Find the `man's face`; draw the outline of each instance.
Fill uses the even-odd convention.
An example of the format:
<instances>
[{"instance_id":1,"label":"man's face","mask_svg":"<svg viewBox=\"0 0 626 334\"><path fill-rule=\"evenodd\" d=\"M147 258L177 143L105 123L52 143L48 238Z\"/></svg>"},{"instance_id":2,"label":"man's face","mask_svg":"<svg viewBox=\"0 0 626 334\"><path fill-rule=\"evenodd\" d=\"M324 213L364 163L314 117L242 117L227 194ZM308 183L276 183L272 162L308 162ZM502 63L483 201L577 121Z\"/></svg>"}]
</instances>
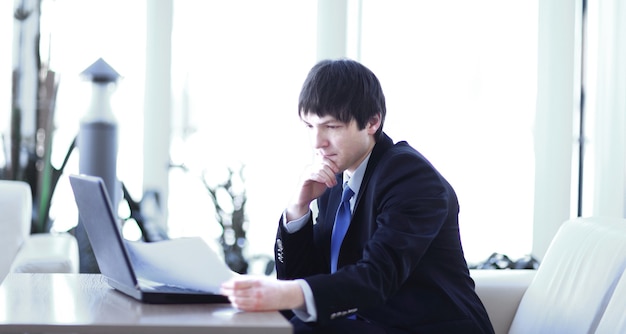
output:
<instances>
[{"instance_id":1,"label":"man's face","mask_svg":"<svg viewBox=\"0 0 626 334\"><path fill-rule=\"evenodd\" d=\"M359 130L356 121L353 120L348 123L344 123L331 116L320 117L312 113L302 114L302 119L310 131L313 146L320 158L330 160L336 164L340 171L348 170L349 172L353 172L365 158L369 154L375 143L374 135L380 124L379 118L374 119L368 123L364 129Z\"/></svg>"}]
</instances>

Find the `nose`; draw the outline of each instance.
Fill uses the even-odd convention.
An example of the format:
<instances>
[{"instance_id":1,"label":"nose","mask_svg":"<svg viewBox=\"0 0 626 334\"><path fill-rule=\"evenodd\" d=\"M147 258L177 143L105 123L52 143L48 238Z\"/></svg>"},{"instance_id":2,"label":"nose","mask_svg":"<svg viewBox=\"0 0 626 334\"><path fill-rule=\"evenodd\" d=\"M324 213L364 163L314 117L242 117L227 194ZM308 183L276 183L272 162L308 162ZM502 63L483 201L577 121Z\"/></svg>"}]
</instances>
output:
<instances>
[{"instance_id":1,"label":"nose","mask_svg":"<svg viewBox=\"0 0 626 334\"><path fill-rule=\"evenodd\" d=\"M319 149L328 146L328 141L323 131L322 130L321 132L319 128L313 128L313 144L315 149Z\"/></svg>"}]
</instances>

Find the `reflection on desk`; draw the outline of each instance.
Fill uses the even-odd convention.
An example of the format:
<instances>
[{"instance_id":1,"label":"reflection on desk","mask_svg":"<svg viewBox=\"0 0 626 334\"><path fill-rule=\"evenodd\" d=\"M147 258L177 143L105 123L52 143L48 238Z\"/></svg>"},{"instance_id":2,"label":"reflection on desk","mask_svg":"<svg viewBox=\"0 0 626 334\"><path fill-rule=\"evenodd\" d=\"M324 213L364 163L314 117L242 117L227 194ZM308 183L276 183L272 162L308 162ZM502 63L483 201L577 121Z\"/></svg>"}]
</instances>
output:
<instances>
[{"instance_id":1,"label":"reflection on desk","mask_svg":"<svg viewBox=\"0 0 626 334\"><path fill-rule=\"evenodd\" d=\"M178 334L191 333L293 333L289 322L277 312L244 312L234 309L228 304L199 304L165 305L143 304L111 288L101 275L91 274L9 274L0 287L0 332L45 332L100 333L105 332L128 333L174 333Z\"/></svg>"}]
</instances>

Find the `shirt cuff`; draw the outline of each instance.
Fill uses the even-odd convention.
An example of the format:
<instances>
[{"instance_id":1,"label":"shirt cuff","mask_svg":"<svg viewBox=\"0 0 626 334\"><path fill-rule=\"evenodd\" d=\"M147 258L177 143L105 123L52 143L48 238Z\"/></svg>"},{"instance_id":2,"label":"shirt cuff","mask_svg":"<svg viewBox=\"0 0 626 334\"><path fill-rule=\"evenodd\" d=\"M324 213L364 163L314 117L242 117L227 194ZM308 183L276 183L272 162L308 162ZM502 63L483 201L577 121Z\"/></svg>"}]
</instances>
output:
<instances>
[{"instance_id":1,"label":"shirt cuff","mask_svg":"<svg viewBox=\"0 0 626 334\"><path fill-rule=\"evenodd\" d=\"M316 312L314 299L312 291L310 287L306 281L302 279L295 280L300 286L302 290L304 297L305 301L305 305L301 308L292 310L297 317L301 320L305 322L313 322L317 320L317 312Z\"/></svg>"},{"instance_id":2,"label":"shirt cuff","mask_svg":"<svg viewBox=\"0 0 626 334\"><path fill-rule=\"evenodd\" d=\"M306 224L311 215L311 210L310 210L303 216L295 220L291 221L288 222L286 218L286 212L287 211L283 212L283 220L282 218L284 228L285 228L288 233L291 234L296 232L303 228Z\"/></svg>"}]
</instances>

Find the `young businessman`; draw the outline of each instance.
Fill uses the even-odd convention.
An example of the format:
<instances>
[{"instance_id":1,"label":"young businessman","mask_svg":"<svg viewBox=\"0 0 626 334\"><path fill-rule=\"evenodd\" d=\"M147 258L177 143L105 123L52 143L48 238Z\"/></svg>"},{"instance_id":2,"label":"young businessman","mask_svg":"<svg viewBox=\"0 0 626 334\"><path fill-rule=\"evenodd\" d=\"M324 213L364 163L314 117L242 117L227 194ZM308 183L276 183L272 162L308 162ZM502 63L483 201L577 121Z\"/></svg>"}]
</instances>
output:
<instances>
[{"instance_id":1,"label":"young businessman","mask_svg":"<svg viewBox=\"0 0 626 334\"><path fill-rule=\"evenodd\" d=\"M311 168L298 189L297 195L280 218L275 246L277 278L244 276L224 284L222 292L227 295L234 306L246 311L279 310L292 310L294 315L291 320L297 333L494 333L483 305L474 290L460 241L458 219L459 206L453 188L427 159L405 142L394 143L382 130L386 112L384 95L378 80L372 72L358 62L341 59L321 61L312 68L304 83L300 96L298 109L300 117L310 131L319 162ZM317 218L313 216L310 206L315 200L318 208Z\"/></svg>"}]
</instances>

